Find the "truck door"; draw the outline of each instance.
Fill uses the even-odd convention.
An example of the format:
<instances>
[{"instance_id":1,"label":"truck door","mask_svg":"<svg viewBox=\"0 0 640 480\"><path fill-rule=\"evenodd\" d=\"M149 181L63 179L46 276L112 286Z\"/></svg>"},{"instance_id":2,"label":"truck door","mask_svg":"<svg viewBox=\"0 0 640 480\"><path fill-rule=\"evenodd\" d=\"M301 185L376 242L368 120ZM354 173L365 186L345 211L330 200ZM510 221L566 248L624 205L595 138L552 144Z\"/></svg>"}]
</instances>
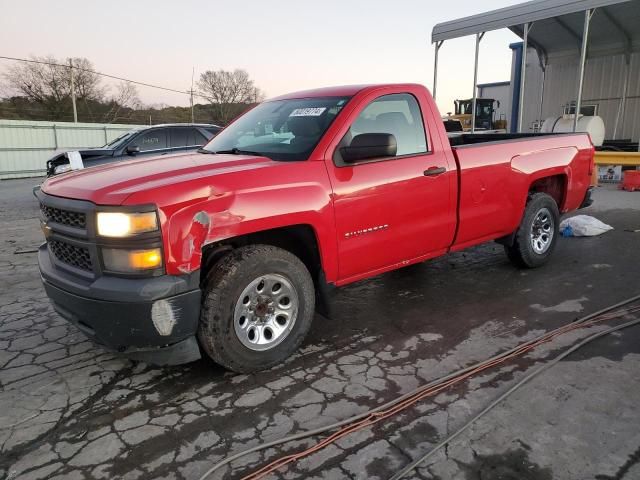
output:
<instances>
[{"instance_id":1,"label":"truck door","mask_svg":"<svg viewBox=\"0 0 640 480\"><path fill-rule=\"evenodd\" d=\"M426 131L419 103L412 93L393 93L379 96L372 94L365 98L350 115L333 148L329 147L327 164L332 184L337 233L340 280L352 279L424 256L442 254L451 245L455 229L455 197L451 195L457 173L455 165L451 165L440 143L435 149L430 139L438 137ZM349 145L355 136L369 133L385 133L394 135L397 143L396 156L345 162L340 152L342 147Z\"/></svg>"}]
</instances>

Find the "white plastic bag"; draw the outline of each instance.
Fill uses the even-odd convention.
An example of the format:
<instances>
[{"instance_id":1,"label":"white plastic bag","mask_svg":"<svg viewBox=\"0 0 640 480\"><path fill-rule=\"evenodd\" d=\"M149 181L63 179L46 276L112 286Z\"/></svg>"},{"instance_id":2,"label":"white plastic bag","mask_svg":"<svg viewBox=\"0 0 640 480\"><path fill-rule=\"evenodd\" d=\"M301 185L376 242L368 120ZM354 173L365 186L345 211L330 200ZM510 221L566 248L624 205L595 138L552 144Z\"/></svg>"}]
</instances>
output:
<instances>
[{"instance_id":1,"label":"white plastic bag","mask_svg":"<svg viewBox=\"0 0 640 480\"><path fill-rule=\"evenodd\" d=\"M585 215L578 215L563 220L560 224L560 230L563 236L567 237L574 236L594 236L599 235L613 229L614 228L591 216Z\"/></svg>"}]
</instances>

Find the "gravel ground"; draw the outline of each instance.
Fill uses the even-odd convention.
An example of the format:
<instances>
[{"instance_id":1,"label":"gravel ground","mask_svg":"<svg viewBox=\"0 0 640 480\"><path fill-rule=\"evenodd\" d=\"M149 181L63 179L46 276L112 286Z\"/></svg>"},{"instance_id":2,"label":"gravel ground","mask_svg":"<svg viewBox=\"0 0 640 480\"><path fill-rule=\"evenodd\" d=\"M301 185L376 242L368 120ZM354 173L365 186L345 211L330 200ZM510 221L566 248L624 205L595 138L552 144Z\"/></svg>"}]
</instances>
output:
<instances>
[{"instance_id":1,"label":"gravel ground","mask_svg":"<svg viewBox=\"0 0 640 480\"><path fill-rule=\"evenodd\" d=\"M39 179L0 181L0 478L21 479L196 479L216 461L254 445L327 424L376 406L443 374L485 358L597 309L639 293L640 234L624 231L640 229L640 193L618 192L608 185L595 192L596 204L585 211L616 227L602 237L561 239L551 264L535 271L520 271L510 266L499 246L490 244L354 284L337 291L331 318L318 316L302 350L282 366L253 375L230 374L206 359L182 367L158 368L116 357L89 343L82 334L52 311L41 285L34 251L42 240L37 218L38 207L30 191ZM543 479L640 479L640 416L635 402L640 394L640 326L598 340L520 390L409 477L423 479ZM587 332L566 336L498 369L491 370L379 424L352 435L277 472L272 478L323 478L384 479L433 446L526 374ZM278 456L311 444L305 441L249 456L210 478L239 478Z\"/></svg>"}]
</instances>

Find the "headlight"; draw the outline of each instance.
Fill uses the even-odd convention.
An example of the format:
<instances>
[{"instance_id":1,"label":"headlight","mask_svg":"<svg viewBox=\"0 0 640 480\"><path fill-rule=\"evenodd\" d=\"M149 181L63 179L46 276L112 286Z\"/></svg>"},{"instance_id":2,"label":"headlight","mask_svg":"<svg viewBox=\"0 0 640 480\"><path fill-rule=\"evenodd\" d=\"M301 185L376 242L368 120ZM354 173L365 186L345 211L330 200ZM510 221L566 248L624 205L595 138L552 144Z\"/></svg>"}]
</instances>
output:
<instances>
[{"instance_id":1,"label":"headlight","mask_svg":"<svg viewBox=\"0 0 640 480\"><path fill-rule=\"evenodd\" d=\"M163 267L162 254L160 248L156 248L140 250L130 250L110 248L103 248L102 251L103 262L105 269L113 272L126 273L138 273Z\"/></svg>"},{"instance_id":2,"label":"headlight","mask_svg":"<svg viewBox=\"0 0 640 480\"><path fill-rule=\"evenodd\" d=\"M146 232L157 231L158 227L156 212L136 213L106 212L97 212L97 227L99 235L109 237L126 237Z\"/></svg>"},{"instance_id":3,"label":"headlight","mask_svg":"<svg viewBox=\"0 0 640 480\"><path fill-rule=\"evenodd\" d=\"M71 170L72 169L70 164L61 164L63 165L59 165L54 168L54 174L59 174L64 173Z\"/></svg>"}]
</instances>

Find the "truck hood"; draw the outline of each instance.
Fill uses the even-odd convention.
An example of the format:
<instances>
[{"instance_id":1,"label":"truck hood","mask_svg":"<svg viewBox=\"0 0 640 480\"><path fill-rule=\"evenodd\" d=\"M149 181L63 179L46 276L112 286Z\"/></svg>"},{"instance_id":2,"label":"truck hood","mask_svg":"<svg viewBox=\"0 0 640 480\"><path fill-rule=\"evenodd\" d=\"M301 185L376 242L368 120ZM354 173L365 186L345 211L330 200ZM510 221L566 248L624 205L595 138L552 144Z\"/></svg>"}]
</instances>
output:
<instances>
[{"instance_id":1,"label":"truck hood","mask_svg":"<svg viewBox=\"0 0 640 480\"><path fill-rule=\"evenodd\" d=\"M47 179L42 186L42 191L48 194L60 197L87 200L99 205L121 205L133 193L170 186L200 178L213 176L225 173L262 168L279 164L267 158L259 156L191 153L186 153L137 159L94 167L86 170L78 170Z\"/></svg>"}]
</instances>

